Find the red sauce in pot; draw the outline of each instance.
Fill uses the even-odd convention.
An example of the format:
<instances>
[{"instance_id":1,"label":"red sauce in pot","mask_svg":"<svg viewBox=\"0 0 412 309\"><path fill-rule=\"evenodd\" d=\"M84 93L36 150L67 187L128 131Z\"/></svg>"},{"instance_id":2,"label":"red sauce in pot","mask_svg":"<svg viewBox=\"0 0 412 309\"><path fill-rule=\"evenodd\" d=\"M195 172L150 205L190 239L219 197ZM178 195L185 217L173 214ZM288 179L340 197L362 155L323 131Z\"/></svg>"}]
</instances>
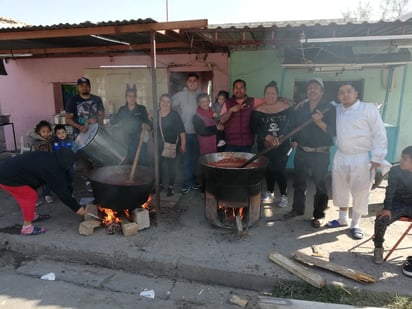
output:
<instances>
[{"instance_id":1,"label":"red sauce in pot","mask_svg":"<svg viewBox=\"0 0 412 309\"><path fill-rule=\"evenodd\" d=\"M249 159L241 158L226 158L221 160L213 162L207 162L207 165L214 167L225 168L239 168ZM255 168L260 166L261 165L257 162L251 162L244 168Z\"/></svg>"}]
</instances>

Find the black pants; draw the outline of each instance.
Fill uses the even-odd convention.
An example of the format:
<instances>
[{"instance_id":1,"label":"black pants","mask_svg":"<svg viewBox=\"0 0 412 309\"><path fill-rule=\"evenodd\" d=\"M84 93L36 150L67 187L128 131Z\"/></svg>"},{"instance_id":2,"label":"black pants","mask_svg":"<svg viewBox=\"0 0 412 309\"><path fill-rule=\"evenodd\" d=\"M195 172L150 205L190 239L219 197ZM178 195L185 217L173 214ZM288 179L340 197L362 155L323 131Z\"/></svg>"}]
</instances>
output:
<instances>
[{"instance_id":1,"label":"black pants","mask_svg":"<svg viewBox=\"0 0 412 309\"><path fill-rule=\"evenodd\" d=\"M382 217L375 219L374 243L376 248L382 248L384 240L384 236L387 228L390 224L397 220L401 217L404 216L412 218L412 205L408 205L398 202L394 201L392 206L391 215L391 219L387 216Z\"/></svg>"},{"instance_id":2,"label":"black pants","mask_svg":"<svg viewBox=\"0 0 412 309\"><path fill-rule=\"evenodd\" d=\"M279 187L280 195L287 195L287 184L286 165L288 160L288 156L283 152L278 151L273 153L271 151L267 157L269 159L269 163L266 169L266 174L265 172L266 179L267 191L274 192L275 183L277 183Z\"/></svg>"},{"instance_id":3,"label":"black pants","mask_svg":"<svg viewBox=\"0 0 412 309\"><path fill-rule=\"evenodd\" d=\"M316 191L314 197L314 205L313 216L316 220L325 217L324 211L327 207L328 199L326 181L328 173L329 157L329 153L311 152L306 152L299 148L297 149L294 160L294 190L293 205L292 207L296 212L304 214L305 210L307 180L309 176L309 171L311 171L311 175L316 188Z\"/></svg>"},{"instance_id":4,"label":"black pants","mask_svg":"<svg viewBox=\"0 0 412 309\"><path fill-rule=\"evenodd\" d=\"M167 175L168 179L168 183L167 181L168 186L174 186L175 182L176 176L177 163L178 157L174 158L175 159L162 157L160 153L159 155L160 176L160 183L164 185L167 184L162 182L163 174L163 168L167 169L166 170Z\"/></svg>"}]
</instances>

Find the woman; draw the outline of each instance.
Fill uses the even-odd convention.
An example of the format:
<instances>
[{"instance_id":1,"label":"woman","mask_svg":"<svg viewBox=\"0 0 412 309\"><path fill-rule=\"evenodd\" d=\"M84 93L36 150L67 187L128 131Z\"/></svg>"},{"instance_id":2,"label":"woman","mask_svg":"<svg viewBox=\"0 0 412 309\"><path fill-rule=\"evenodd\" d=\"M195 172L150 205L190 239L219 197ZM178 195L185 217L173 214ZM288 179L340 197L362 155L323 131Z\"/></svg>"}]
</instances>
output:
<instances>
[{"instance_id":1,"label":"woman","mask_svg":"<svg viewBox=\"0 0 412 309\"><path fill-rule=\"evenodd\" d=\"M135 84L131 87L127 83L125 96L126 102L124 106L120 107L119 111L114 117L111 123L114 124L121 123L124 139L124 143L128 146L127 155L127 159L128 163L132 163L134 159L138 144L139 144L141 132L144 127L148 131L152 129L152 124L148 117L147 111L144 105L138 104L136 100L137 96L137 89ZM142 165L149 165L147 150L147 143L143 143L140 154L139 161Z\"/></svg>"},{"instance_id":2,"label":"woman","mask_svg":"<svg viewBox=\"0 0 412 309\"><path fill-rule=\"evenodd\" d=\"M216 124L216 122L213 117L213 113L210 109L210 104L209 95L206 93L202 93L198 95L197 100L198 106L196 114L193 117L193 122L195 130L196 131L199 143L199 154L202 155L217 152L217 145L216 141L217 137L217 133L223 131L224 127L221 123Z\"/></svg>"},{"instance_id":3,"label":"woman","mask_svg":"<svg viewBox=\"0 0 412 309\"><path fill-rule=\"evenodd\" d=\"M290 112L290 105L283 100L278 100L278 90L276 82L272 81L264 88L264 103L260 105L252 112L251 123L252 129L257 136L257 144L259 152L276 144L280 136L284 133L283 131L287 123ZM269 152L265 156L270 160L266 172L266 180L267 190L262 199L262 201L270 203L274 201L274 187L276 181L278 184L281 196L278 205L280 207L285 207L288 205L287 192L287 183L286 166L288 159L288 154L290 147L289 142L285 142Z\"/></svg>"},{"instance_id":4,"label":"woman","mask_svg":"<svg viewBox=\"0 0 412 309\"><path fill-rule=\"evenodd\" d=\"M174 195L174 186L176 175L176 168L177 158L162 157L165 142L180 145L180 150L182 153L186 152L186 137L183 122L181 118L177 112L171 110L171 98L168 94L164 94L160 97L159 124L159 156L160 160L159 165L162 167L165 163L168 176L168 183L167 196L171 196ZM162 172L160 175L160 179L162 179ZM162 171L161 167L160 171Z\"/></svg>"}]
</instances>

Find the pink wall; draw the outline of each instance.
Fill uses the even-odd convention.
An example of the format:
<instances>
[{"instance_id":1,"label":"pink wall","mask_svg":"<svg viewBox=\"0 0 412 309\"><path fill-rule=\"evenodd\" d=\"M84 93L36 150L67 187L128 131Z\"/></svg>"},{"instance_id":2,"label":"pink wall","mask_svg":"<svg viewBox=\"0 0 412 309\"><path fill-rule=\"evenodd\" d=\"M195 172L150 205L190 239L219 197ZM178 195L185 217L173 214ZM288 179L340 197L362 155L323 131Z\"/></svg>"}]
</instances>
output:
<instances>
[{"instance_id":1,"label":"pink wall","mask_svg":"<svg viewBox=\"0 0 412 309\"><path fill-rule=\"evenodd\" d=\"M36 123L43 119L51 121L52 116L55 112L53 89L53 82L73 83L82 75L85 69L99 68L100 65L143 64L150 66L150 56L143 55L139 56L100 57L33 59L21 59L9 60L5 65L8 75L0 77L0 111L4 114L11 114L11 121L14 122L17 142L26 132L34 127ZM227 54L216 53L207 55L186 54L182 55L157 55L157 68L167 68L171 71L194 71L213 70L213 85L214 97L219 89L228 89L229 78L228 73L228 59ZM5 129L7 149L12 149L12 138L10 130Z\"/></svg>"}]
</instances>

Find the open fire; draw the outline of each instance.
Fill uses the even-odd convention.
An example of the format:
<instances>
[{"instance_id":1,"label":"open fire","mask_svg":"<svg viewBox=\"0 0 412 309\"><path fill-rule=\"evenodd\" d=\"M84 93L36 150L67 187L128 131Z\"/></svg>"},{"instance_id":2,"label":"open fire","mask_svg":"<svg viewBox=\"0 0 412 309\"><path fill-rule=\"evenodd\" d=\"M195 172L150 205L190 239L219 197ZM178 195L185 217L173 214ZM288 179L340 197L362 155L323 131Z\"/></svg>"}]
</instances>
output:
<instances>
[{"instance_id":1,"label":"open fire","mask_svg":"<svg viewBox=\"0 0 412 309\"><path fill-rule=\"evenodd\" d=\"M221 204L220 204L216 207L218 207L217 212L218 219L222 222L222 224L227 226L230 227L237 227L239 224L239 219L242 224L243 225L247 225L247 220L248 220L247 216L248 208L246 207L238 207L240 208L232 207L228 207Z\"/></svg>"}]
</instances>

